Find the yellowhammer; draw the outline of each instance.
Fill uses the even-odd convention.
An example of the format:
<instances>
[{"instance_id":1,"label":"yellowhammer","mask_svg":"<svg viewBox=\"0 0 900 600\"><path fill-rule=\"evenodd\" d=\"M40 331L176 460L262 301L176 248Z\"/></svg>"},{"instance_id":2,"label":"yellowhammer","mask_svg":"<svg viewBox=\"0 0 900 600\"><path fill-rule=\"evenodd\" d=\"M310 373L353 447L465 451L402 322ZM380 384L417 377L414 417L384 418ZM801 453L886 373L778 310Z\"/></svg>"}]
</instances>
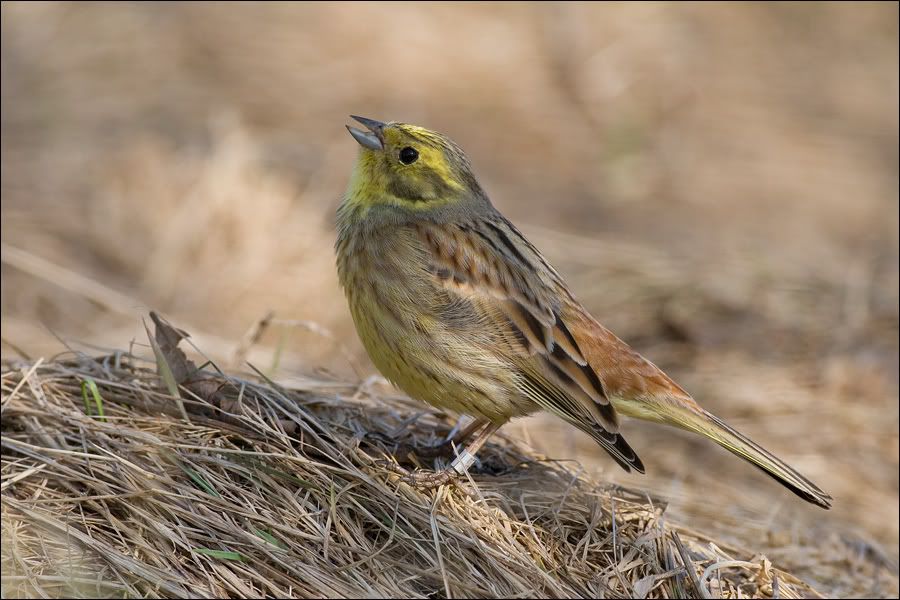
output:
<instances>
[{"instance_id":1,"label":"yellowhammer","mask_svg":"<svg viewBox=\"0 0 900 600\"><path fill-rule=\"evenodd\" d=\"M590 435L626 470L645 471L642 462L620 433L618 414L676 426L703 435L765 471L800 497L827 509L832 499L803 475L699 406L690 395L654 365L597 322L576 299L559 274L530 242L494 208L473 174L464 152L447 137L417 126L353 117L369 131L347 127L362 148L345 198L338 210L337 267L358 333L373 362L382 374L413 398L476 418L458 437L459 442L480 431L445 472L407 474L406 480L421 486L441 485L465 471L489 436L511 419L545 409Z\"/></svg>"}]
</instances>

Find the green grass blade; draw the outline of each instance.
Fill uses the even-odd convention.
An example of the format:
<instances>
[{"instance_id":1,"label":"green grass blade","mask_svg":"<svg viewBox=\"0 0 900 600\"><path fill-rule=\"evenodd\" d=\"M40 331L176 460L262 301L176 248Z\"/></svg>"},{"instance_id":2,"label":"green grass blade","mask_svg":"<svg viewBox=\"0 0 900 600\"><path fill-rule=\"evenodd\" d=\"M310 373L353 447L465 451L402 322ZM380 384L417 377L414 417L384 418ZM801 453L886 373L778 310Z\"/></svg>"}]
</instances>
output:
<instances>
[{"instance_id":1,"label":"green grass blade","mask_svg":"<svg viewBox=\"0 0 900 600\"><path fill-rule=\"evenodd\" d=\"M187 474L196 485L210 495L217 498L221 498L221 495L201 476L194 470L179 463L179 467Z\"/></svg>"},{"instance_id":2,"label":"green grass blade","mask_svg":"<svg viewBox=\"0 0 900 600\"><path fill-rule=\"evenodd\" d=\"M237 552L216 550L205 548L195 548L194 551L200 554L226 560L241 561L245 561L246 559L243 555Z\"/></svg>"},{"instance_id":3,"label":"green grass blade","mask_svg":"<svg viewBox=\"0 0 900 600\"><path fill-rule=\"evenodd\" d=\"M286 549L286 545L268 532L264 530L258 529L254 529L257 536L263 539L270 544L282 549Z\"/></svg>"},{"instance_id":4,"label":"green grass blade","mask_svg":"<svg viewBox=\"0 0 900 600\"><path fill-rule=\"evenodd\" d=\"M85 410L88 415L91 414L89 401L87 392L90 390L99 417L102 422L107 422L103 406L103 401L98 388L94 380L90 378L87 378L82 382L81 387L82 395L85 406Z\"/></svg>"}]
</instances>

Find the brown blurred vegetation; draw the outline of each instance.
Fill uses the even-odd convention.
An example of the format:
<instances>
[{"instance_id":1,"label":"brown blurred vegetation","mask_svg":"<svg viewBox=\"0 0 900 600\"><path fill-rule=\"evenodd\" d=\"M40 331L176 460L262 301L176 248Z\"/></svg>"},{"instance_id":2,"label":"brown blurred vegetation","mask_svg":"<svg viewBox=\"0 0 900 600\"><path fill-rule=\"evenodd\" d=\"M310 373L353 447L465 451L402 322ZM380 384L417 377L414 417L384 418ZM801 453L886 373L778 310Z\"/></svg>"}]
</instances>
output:
<instances>
[{"instance_id":1,"label":"brown blurred vegetation","mask_svg":"<svg viewBox=\"0 0 900 600\"><path fill-rule=\"evenodd\" d=\"M619 473L586 438L552 419L537 417L504 429L556 458L577 458L588 469L672 499L671 511L708 530L728 531L728 522L756 522L765 539L741 540L817 582L832 550L849 547L895 564L898 550L898 4L378 4L24 4L2 4L2 353L41 356L88 344L119 347L143 336L139 317L151 306L188 330L226 366L244 332L268 311L301 327L272 327L250 354L251 362L269 367L281 348L278 377L296 377L322 366L344 378L373 375L352 328L333 268L331 223L357 150L343 128L349 113L416 123L447 133L466 149L492 201L544 251L599 320L673 375L705 405L798 467L836 498L833 512L817 512L708 442L649 425L628 422L624 429L650 469L643 479Z\"/></svg>"}]
</instances>

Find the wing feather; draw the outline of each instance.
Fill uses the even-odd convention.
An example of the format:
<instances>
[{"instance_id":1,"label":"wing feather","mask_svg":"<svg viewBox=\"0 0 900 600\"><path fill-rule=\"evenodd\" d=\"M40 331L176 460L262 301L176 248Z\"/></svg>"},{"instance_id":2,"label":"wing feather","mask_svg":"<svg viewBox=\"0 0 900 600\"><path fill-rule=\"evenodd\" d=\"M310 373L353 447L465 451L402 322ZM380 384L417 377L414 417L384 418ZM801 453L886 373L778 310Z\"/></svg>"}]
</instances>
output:
<instances>
[{"instance_id":1,"label":"wing feather","mask_svg":"<svg viewBox=\"0 0 900 600\"><path fill-rule=\"evenodd\" d=\"M507 356L521 377L521 393L537 404L590 434L603 447L627 470L634 468L643 472L641 461L618 432L618 417L606 393L602 380L589 364L564 318L558 290L559 277L533 247L499 213L463 224L438 224L420 223L417 227L427 249L430 262L428 269L440 284L471 302L486 318L492 327L504 330L497 338L508 341L495 350Z\"/></svg>"}]
</instances>

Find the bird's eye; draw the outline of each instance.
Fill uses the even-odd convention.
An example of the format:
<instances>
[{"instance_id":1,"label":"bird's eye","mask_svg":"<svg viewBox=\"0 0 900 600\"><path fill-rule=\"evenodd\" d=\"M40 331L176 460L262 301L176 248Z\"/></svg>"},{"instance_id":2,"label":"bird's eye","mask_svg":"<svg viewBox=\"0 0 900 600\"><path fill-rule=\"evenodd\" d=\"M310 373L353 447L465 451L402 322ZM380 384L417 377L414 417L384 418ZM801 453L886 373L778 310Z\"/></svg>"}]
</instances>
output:
<instances>
[{"instance_id":1,"label":"bird's eye","mask_svg":"<svg viewBox=\"0 0 900 600\"><path fill-rule=\"evenodd\" d=\"M400 152L399 159L402 164L407 165L414 163L418 159L419 155L418 151L411 147L404 147Z\"/></svg>"}]
</instances>

